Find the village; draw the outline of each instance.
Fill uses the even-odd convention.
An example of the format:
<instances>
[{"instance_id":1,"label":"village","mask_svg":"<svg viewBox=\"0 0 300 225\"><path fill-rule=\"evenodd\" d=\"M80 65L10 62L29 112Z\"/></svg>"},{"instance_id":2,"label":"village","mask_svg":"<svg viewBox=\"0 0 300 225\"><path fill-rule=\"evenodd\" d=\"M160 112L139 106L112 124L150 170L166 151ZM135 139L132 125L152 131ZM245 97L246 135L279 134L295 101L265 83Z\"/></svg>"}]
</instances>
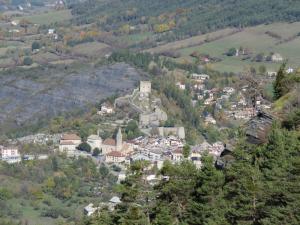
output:
<instances>
[{"instance_id":1,"label":"village","mask_svg":"<svg viewBox=\"0 0 300 225\"><path fill-rule=\"evenodd\" d=\"M153 95L150 81L140 81L139 88L135 89L132 94L120 97L115 100L114 105L104 101L97 113L99 117L106 117L114 114L117 108L125 105L133 109L139 113L138 129L142 130L142 135L129 140L124 140L123 136L124 130L124 125L116 121L112 121L115 127L116 133L113 137L101 138L100 131L100 127L96 134L91 134L84 140L77 134L71 132L51 135L41 134L32 135L25 137L19 139L19 142L45 144L49 141L54 143L53 153L59 154L63 154L71 158L86 157L90 158L99 166L103 163L107 165L115 165L121 168L118 174L118 182L123 181L126 177L126 172L130 165L137 161L145 161L149 162L149 171L154 168L161 169L165 161L167 160L175 164L184 160L188 160L194 163L197 168L201 168L201 159L203 155L210 154L216 162L226 148L226 144L220 141L213 143L203 142L193 146L187 144L185 138L185 128L181 126L167 127L162 126L168 117L161 104L161 100ZM192 74L191 78L193 85L190 90L198 98L192 101L193 104L202 104L204 107L212 105L218 110L225 108L225 116L231 119L245 122L254 116L260 108L266 108L270 107L268 102L260 99L255 102L257 107L255 109L246 99L245 94L247 87L245 86L240 91L232 87L225 87L222 89L206 89L206 83L211 77L205 74ZM49 154L21 154L16 144L9 147L0 146L0 159L10 164L31 160L44 160L48 158ZM211 113L206 113L201 116L204 122L208 126L217 126L218 122ZM150 185L162 178L148 173L144 178ZM99 207L93 207L92 203L84 208L85 215L91 216ZM105 205L109 204L110 210L121 201L116 195L107 203L102 203ZM180 91L186 91L186 84L182 82L177 82L176 85ZM230 101L233 95L237 96L235 101ZM223 103L227 100L227 104Z\"/></svg>"},{"instance_id":2,"label":"village","mask_svg":"<svg viewBox=\"0 0 300 225\"><path fill-rule=\"evenodd\" d=\"M64 153L70 157L93 157L98 164L103 162L128 165L132 162L138 160L143 160L150 161L152 165L160 168L165 160L169 160L176 163L186 158L193 161L199 168L201 164L201 155L207 152L217 158L225 148L221 142L211 143L204 142L195 146L188 146L185 140L185 131L184 127L167 127L159 126L169 118L162 108L160 100L151 94L151 81L141 81L139 88L134 90L132 94L116 99L114 105L103 103L97 114L102 117L115 113L115 107L120 107L121 105L128 104L139 113L139 122L138 126L144 135L133 139L124 141L122 135L122 128L118 126L118 131L115 137L103 139L100 137L99 133L90 135L84 142L76 133L57 134L52 136L40 134L30 136L18 139L22 142L46 143L49 139L58 144L54 151ZM192 74L191 78L193 82L192 90L198 98L192 101L195 105L198 100L205 106L210 105L214 105L216 109L221 110L225 109L225 116L233 120L247 121L256 114L260 108L266 109L270 108L270 104L262 99L257 99L255 103L257 107L253 107L253 103L248 101L245 96L247 86L243 87L240 91L232 87L224 87L222 90L215 88L208 90L204 83L210 79L209 75L203 74ZM13 163L20 162L22 158L16 147L11 147L7 148L1 147L1 159L9 163ZM210 125L217 125L218 121L209 113L205 113L199 117L202 117L205 124ZM186 91L186 84L177 81L176 85L181 91ZM192 151L184 158L183 150L187 145ZM26 161L35 157L25 155L23 157ZM45 159L46 155L36 156L36 159ZM88 151L80 147L88 145ZM232 98L233 94L237 97Z\"/></svg>"},{"instance_id":3,"label":"village","mask_svg":"<svg viewBox=\"0 0 300 225\"><path fill-rule=\"evenodd\" d=\"M70 157L93 157L95 162L99 164L103 162L110 164L112 163L128 165L137 160L143 160L150 161L152 165L160 168L165 160L169 160L176 163L186 158L193 161L199 168L201 164L201 155L207 152L217 158L224 149L224 144L219 142L213 143L209 143L206 141L195 146L188 146L185 140L185 131L184 127L166 127L160 126L169 118L161 106L160 99L154 96L151 91L151 81L141 81L139 88L135 89L132 94L125 96L116 99L114 105L104 102L97 113L101 117L114 114L117 107L127 104L139 113L139 117L138 128L142 131L143 135L130 140L123 140L123 128L117 124L117 132L114 138L111 137L102 139L99 131L95 134L89 135L85 141L75 133L68 133L51 135L39 134L24 137L19 139L20 142L28 143L30 142L44 144L50 140L56 144L53 150L57 152L63 153ZM270 103L262 98L256 99L255 103L249 101L246 97L247 86L242 87L241 90L237 90L233 87L206 89L206 83L211 77L205 74L191 74L192 87L189 89L196 98L191 102L194 104L202 104L204 107L214 105L215 110L224 110L224 116L230 119L245 122L257 114L260 109L270 109ZM19 162L23 159L27 160L35 158L29 155L21 156L16 147L1 147L1 159L9 163L14 163ZM217 126L218 122L210 112L204 112L202 116L204 124ZM180 90L186 91L186 84L182 82L177 82L176 85ZM184 157L183 150L187 146L191 149L188 155ZM46 155L37 155L35 159L45 159ZM84 146L88 146L88 150L84 150Z\"/></svg>"}]
</instances>

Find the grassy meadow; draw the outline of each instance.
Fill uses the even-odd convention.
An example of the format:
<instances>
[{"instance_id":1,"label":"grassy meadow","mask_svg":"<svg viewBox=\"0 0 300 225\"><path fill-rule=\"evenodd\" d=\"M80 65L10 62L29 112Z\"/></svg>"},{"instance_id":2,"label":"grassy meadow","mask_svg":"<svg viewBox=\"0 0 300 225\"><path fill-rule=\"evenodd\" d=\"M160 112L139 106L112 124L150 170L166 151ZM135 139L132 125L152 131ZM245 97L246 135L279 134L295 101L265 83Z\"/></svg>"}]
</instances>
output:
<instances>
[{"instance_id":1,"label":"grassy meadow","mask_svg":"<svg viewBox=\"0 0 300 225\"><path fill-rule=\"evenodd\" d=\"M60 10L58 11L54 11L46 12L38 14L22 17L23 18L34 24L47 25L58 22L62 22L68 20L69 20L72 18L71 11L69 10Z\"/></svg>"}]
</instances>

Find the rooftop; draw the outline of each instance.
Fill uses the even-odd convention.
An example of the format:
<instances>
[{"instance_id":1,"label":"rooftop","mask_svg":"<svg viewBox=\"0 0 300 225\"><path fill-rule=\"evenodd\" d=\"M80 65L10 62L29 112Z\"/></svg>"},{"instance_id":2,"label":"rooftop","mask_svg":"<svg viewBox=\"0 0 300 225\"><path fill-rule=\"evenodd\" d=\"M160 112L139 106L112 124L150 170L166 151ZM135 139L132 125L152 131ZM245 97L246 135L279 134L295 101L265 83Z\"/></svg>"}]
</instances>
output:
<instances>
[{"instance_id":1,"label":"rooftop","mask_svg":"<svg viewBox=\"0 0 300 225\"><path fill-rule=\"evenodd\" d=\"M95 140L101 140L101 137L97 135L92 134L92 135L89 136L88 139Z\"/></svg>"},{"instance_id":2,"label":"rooftop","mask_svg":"<svg viewBox=\"0 0 300 225\"><path fill-rule=\"evenodd\" d=\"M125 156L122 152L118 151L112 151L108 153L107 156L118 157L125 157Z\"/></svg>"},{"instance_id":3,"label":"rooftop","mask_svg":"<svg viewBox=\"0 0 300 225\"><path fill-rule=\"evenodd\" d=\"M61 139L64 140L81 140L81 139L78 135L74 134L63 134Z\"/></svg>"},{"instance_id":4,"label":"rooftop","mask_svg":"<svg viewBox=\"0 0 300 225\"><path fill-rule=\"evenodd\" d=\"M116 146L116 141L115 140L111 138L108 138L104 140L103 144L105 145Z\"/></svg>"}]
</instances>

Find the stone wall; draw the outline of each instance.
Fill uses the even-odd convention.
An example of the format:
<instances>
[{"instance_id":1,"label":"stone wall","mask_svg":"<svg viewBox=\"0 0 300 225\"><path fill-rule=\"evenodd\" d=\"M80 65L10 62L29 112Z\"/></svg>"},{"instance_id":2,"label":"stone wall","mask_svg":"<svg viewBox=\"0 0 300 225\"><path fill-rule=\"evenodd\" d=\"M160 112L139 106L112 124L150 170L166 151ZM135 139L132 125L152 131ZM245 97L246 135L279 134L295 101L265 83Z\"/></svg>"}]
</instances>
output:
<instances>
[{"instance_id":1,"label":"stone wall","mask_svg":"<svg viewBox=\"0 0 300 225\"><path fill-rule=\"evenodd\" d=\"M164 137L166 136L173 135L177 136L182 139L185 139L185 131L184 127L159 127L157 128L158 134L159 135Z\"/></svg>"}]
</instances>

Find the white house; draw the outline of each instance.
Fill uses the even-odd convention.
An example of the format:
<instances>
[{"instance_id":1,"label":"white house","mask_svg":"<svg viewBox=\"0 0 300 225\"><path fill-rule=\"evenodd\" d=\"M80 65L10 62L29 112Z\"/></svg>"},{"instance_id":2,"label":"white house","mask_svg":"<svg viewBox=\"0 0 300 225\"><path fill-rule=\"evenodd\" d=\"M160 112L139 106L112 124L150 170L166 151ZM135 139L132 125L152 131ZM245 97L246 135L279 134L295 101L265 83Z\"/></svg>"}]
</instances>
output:
<instances>
[{"instance_id":1,"label":"white house","mask_svg":"<svg viewBox=\"0 0 300 225\"><path fill-rule=\"evenodd\" d=\"M185 84L181 82L177 82L176 85L179 89L183 90L187 89L186 88Z\"/></svg>"},{"instance_id":2,"label":"white house","mask_svg":"<svg viewBox=\"0 0 300 225\"><path fill-rule=\"evenodd\" d=\"M112 105L105 103L101 105L101 110L97 112L99 113L96 114L102 115L106 114L110 114L114 113L114 109Z\"/></svg>"},{"instance_id":3,"label":"white house","mask_svg":"<svg viewBox=\"0 0 300 225\"><path fill-rule=\"evenodd\" d=\"M55 29L48 29L48 33L49 35L53 35L55 33Z\"/></svg>"},{"instance_id":4,"label":"white house","mask_svg":"<svg viewBox=\"0 0 300 225\"><path fill-rule=\"evenodd\" d=\"M11 21L11 23L14 27L15 26L19 25L19 21L18 20L15 20Z\"/></svg>"},{"instance_id":5,"label":"white house","mask_svg":"<svg viewBox=\"0 0 300 225\"><path fill-rule=\"evenodd\" d=\"M193 75L192 73L192 79L197 80L202 80L202 81L210 79L210 76L206 74L198 74L194 73Z\"/></svg>"},{"instance_id":6,"label":"white house","mask_svg":"<svg viewBox=\"0 0 300 225\"><path fill-rule=\"evenodd\" d=\"M84 208L84 213L86 216L90 216L94 214L99 208L100 207L93 207L95 206L91 203L85 207Z\"/></svg>"},{"instance_id":7,"label":"white house","mask_svg":"<svg viewBox=\"0 0 300 225\"><path fill-rule=\"evenodd\" d=\"M21 157L17 148L12 147L8 147L6 148L4 147L0 149L0 158L1 160L6 162L10 164L15 163L17 163L21 161Z\"/></svg>"},{"instance_id":8,"label":"white house","mask_svg":"<svg viewBox=\"0 0 300 225\"><path fill-rule=\"evenodd\" d=\"M271 57L272 61L275 62L279 62L283 61L283 57L278 53L274 53Z\"/></svg>"}]
</instances>

